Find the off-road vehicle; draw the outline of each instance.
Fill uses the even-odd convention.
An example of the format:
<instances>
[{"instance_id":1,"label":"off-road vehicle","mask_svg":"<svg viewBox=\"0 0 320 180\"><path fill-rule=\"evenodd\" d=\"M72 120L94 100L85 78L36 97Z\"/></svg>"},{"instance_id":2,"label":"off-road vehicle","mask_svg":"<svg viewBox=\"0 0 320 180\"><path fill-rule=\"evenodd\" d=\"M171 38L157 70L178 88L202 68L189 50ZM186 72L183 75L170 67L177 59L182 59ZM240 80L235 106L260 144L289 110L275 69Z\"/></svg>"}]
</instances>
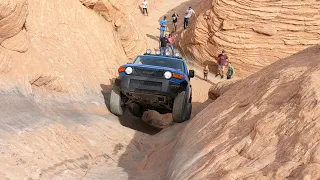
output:
<instances>
[{"instance_id":1,"label":"off-road vehicle","mask_svg":"<svg viewBox=\"0 0 320 180\"><path fill-rule=\"evenodd\" d=\"M194 77L194 70L188 70L186 62L180 57L179 53L175 53L173 56L168 53L165 55L160 55L160 51L156 51L156 54L151 54L151 50L147 50L145 54L137 56L133 62L134 63L123 64L118 70L119 76L115 79L115 83L113 85L110 97L110 111L117 116L121 116L126 108L127 107L132 114L137 117L141 117L144 111L149 109L158 111L161 114L172 113L173 121L176 122L182 122L190 119L192 108L192 90L190 82L190 78Z\"/></svg>"}]
</instances>

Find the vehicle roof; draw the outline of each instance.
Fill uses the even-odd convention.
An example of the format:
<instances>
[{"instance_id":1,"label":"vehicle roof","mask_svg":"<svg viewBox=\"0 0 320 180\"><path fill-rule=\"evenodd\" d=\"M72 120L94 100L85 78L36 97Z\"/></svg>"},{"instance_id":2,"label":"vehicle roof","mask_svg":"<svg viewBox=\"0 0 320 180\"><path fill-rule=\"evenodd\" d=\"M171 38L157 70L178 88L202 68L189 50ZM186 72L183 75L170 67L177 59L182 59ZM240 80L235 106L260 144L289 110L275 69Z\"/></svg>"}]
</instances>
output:
<instances>
[{"instance_id":1,"label":"vehicle roof","mask_svg":"<svg viewBox=\"0 0 320 180\"><path fill-rule=\"evenodd\" d=\"M147 56L161 58L173 60L183 61L181 62L185 63L185 60L181 58L174 57L168 56L155 55L151 54L146 54L142 55L139 56Z\"/></svg>"}]
</instances>

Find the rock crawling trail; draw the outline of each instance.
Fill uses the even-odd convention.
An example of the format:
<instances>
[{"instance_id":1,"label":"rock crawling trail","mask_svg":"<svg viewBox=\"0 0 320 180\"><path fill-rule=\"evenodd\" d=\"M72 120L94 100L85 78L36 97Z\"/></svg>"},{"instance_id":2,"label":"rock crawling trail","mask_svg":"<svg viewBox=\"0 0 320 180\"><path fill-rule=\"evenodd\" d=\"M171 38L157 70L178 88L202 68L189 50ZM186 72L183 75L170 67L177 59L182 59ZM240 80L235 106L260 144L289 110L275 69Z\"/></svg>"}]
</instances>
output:
<instances>
[{"instance_id":1,"label":"rock crawling trail","mask_svg":"<svg viewBox=\"0 0 320 180\"><path fill-rule=\"evenodd\" d=\"M131 52L131 45L124 49L122 45L128 45L126 40L121 41L115 33L111 23L89 8L75 0L69 2L44 0L40 2L22 0L16 1L17 7L9 6L11 1L7 0L8 6L0 6L0 14L12 18L9 22L5 17L0 22L4 22L5 27L20 25L17 29L22 31L12 39L11 28L0 29L0 35L6 35L7 45L11 45L12 51L0 47L1 73L6 71L7 75L1 74L0 89L0 165L0 179L130 179L140 176L138 172L146 169L149 157L155 150L170 144L176 135L188 122L174 125L164 129L153 128L139 119L133 117L127 112L123 117L116 117L107 111L108 92L114 73L119 65L128 61L125 52ZM157 48L157 42L154 37L159 36L158 21L164 14L171 14L170 10L174 8L185 10L190 2L164 0L155 5L151 1L150 16L146 17L142 15L137 7L133 15L137 20L148 41L150 48ZM205 82L199 78L201 71L196 71L198 76L192 80L194 100L193 116L207 105L208 90L213 80ZM126 36L126 32L119 32L120 35ZM12 11L16 13L6 13Z\"/></svg>"},{"instance_id":2,"label":"rock crawling trail","mask_svg":"<svg viewBox=\"0 0 320 180\"><path fill-rule=\"evenodd\" d=\"M171 143L179 132L188 122L180 124L175 124L162 130L159 132L148 126L141 124L142 120L131 116L131 115L128 111L121 119L126 119L124 126L130 127L138 130L138 131L150 133L155 135L141 134L140 132L136 132L136 134L132 141L135 147L138 143L138 152L127 147L127 151L122 156L118 165L120 167L114 167L107 164L98 165L91 168L84 177L84 179L141 179L148 178L144 175L143 171L146 167L148 160L148 156L152 154L155 150L166 146ZM145 16L139 11L135 12L134 17L139 20L139 25L146 35L148 42L148 48L153 50L158 49L159 45L158 43L159 33L159 20L166 14L168 18L168 27L170 31L171 25L170 18L175 8L180 16L180 21L178 27L179 29L178 34L182 31L183 15L185 10L189 5L194 6L200 2L194 1L178 0L174 1L168 0L163 0L156 2L149 2L149 16ZM193 93L193 108L192 117L193 117L212 102L208 97L209 88L215 83L222 81L219 79L215 79L213 74L208 76L208 81L204 81L202 78L202 69L190 59L188 62L189 69L194 69L196 73L195 79L192 79ZM137 122L139 122L137 128Z\"/></svg>"}]
</instances>

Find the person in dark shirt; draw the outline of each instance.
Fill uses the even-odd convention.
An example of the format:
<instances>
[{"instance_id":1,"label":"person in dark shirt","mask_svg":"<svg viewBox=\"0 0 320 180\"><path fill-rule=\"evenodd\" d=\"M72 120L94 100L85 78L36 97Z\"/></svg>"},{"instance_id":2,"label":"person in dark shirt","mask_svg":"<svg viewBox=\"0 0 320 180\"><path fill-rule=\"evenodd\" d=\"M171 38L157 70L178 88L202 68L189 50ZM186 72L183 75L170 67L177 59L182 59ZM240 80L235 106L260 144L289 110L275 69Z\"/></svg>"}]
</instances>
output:
<instances>
[{"instance_id":1,"label":"person in dark shirt","mask_svg":"<svg viewBox=\"0 0 320 180\"><path fill-rule=\"evenodd\" d=\"M174 28L174 32L175 32L177 28L178 18L179 16L176 12L175 10L174 13L172 16L172 20Z\"/></svg>"},{"instance_id":2,"label":"person in dark shirt","mask_svg":"<svg viewBox=\"0 0 320 180\"><path fill-rule=\"evenodd\" d=\"M165 56L166 50L167 52L168 42L169 44L168 36L166 33L165 36L160 39L160 54Z\"/></svg>"},{"instance_id":3,"label":"person in dark shirt","mask_svg":"<svg viewBox=\"0 0 320 180\"><path fill-rule=\"evenodd\" d=\"M224 76L223 75L224 70L226 65L227 65L228 60L229 60L227 55L226 54L224 50L223 49L221 54L219 54L218 59L218 74L217 72L216 77L220 75L221 77L222 80Z\"/></svg>"}]
</instances>

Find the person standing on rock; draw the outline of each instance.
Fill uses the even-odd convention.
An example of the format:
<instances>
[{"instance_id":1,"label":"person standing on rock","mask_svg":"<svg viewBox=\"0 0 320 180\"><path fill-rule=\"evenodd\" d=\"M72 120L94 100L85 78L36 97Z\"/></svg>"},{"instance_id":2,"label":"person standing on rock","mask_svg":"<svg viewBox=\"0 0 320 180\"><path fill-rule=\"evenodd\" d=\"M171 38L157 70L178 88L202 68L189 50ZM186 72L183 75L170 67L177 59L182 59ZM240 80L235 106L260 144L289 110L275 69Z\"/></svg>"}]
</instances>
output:
<instances>
[{"instance_id":1,"label":"person standing on rock","mask_svg":"<svg viewBox=\"0 0 320 180\"><path fill-rule=\"evenodd\" d=\"M162 20L160 22L160 39L163 37L167 27L167 23L166 16L164 16Z\"/></svg>"},{"instance_id":2,"label":"person standing on rock","mask_svg":"<svg viewBox=\"0 0 320 180\"><path fill-rule=\"evenodd\" d=\"M222 80L224 76L223 75L224 70L226 65L227 65L228 60L229 60L227 55L226 54L224 50L222 50L222 53L218 55L218 74L217 72L216 77L220 75Z\"/></svg>"},{"instance_id":3,"label":"person standing on rock","mask_svg":"<svg viewBox=\"0 0 320 180\"><path fill-rule=\"evenodd\" d=\"M173 28L174 26L174 32L175 32L177 28L178 18L179 16L176 12L175 10L172 16Z\"/></svg>"},{"instance_id":4,"label":"person standing on rock","mask_svg":"<svg viewBox=\"0 0 320 180\"><path fill-rule=\"evenodd\" d=\"M147 0L145 0L142 2L143 14L148 16L148 13L147 8L148 4Z\"/></svg>"},{"instance_id":5,"label":"person standing on rock","mask_svg":"<svg viewBox=\"0 0 320 180\"><path fill-rule=\"evenodd\" d=\"M165 36L161 37L160 42L160 54L164 56L165 56L167 49L169 41L168 39L168 35L166 33Z\"/></svg>"},{"instance_id":6,"label":"person standing on rock","mask_svg":"<svg viewBox=\"0 0 320 180\"><path fill-rule=\"evenodd\" d=\"M209 71L208 65L206 65L203 70L204 76L204 80L207 81L207 78Z\"/></svg>"},{"instance_id":7,"label":"person standing on rock","mask_svg":"<svg viewBox=\"0 0 320 180\"><path fill-rule=\"evenodd\" d=\"M194 10L190 7L192 6L189 6L189 7L186 11L184 19L184 29L186 29L187 28L189 23L189 18L193 15L191 14L195 14Z\"/></svg>"},{"instance_id":8,"label":"person standing on rock","mask_svg":"<svg viewBox=\"0 0 320 180\"><path fill-rule=\"evenodd\" d=\"M232 62L228 62L227 64L228 68L227 74L225 75L227 75L227 79L231 79L234 75L235 74L235 70L231 63Z\"/></svg>"},{"instance_id":9,"label":"person standing on rock","mask_svg":"<svg viewBox=\"0 0 320 180\"><path fill-rule=\"evenodd\" d=\"M176 36L172 35L172 33L170 33L168 39L169 43L168 41L168 48L170 48L172 52L172 55L174 55L174 46L173 45L175 37Z\"/></svg>"}]
</instances>

